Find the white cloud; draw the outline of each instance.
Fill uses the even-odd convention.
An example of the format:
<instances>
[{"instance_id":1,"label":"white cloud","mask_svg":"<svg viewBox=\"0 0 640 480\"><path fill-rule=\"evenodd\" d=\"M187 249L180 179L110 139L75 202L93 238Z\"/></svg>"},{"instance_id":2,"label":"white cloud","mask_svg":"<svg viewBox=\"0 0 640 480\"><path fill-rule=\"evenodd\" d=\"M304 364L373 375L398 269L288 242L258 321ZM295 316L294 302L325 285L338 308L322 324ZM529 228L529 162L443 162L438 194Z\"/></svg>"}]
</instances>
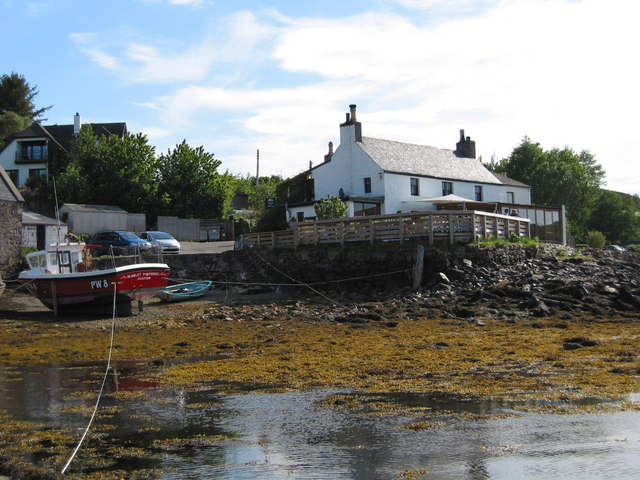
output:
<instances>
[{"instance_id":1,"label":"white cloud","mask_svg":"<svg viewBox=\"0 0 640 480\"><path fill-rule=\"evenodd\" d=\"M330 140L337 144L338 128L349 103L357 103L364 135L454 149L460 127L476 140L479 153L488 161L494 152L498 157L507 156L526 134L545 148L568 146L592 151L607 170L610 187L639 193L638 175L628 175L627 163L635 152L632 148L639 77L632 60L639 40L635 22L640 5L632 1L513 0L504 2L482 14L435 23L394 14L371 11L345 18L289 18L272 9L261 14L239 12L223 21L224 39L207 35L198 44L172 52L147 43L130 44L121 62L131 67L135 81L180 81L189 83L152 100L162 131L172 129L190 143L201 144L219 154L224 167L251 165L256 148L264 149L265 171L292 175L306 168L309 160L320 161ZM435 6L441 2L403 0L411 8Z\"/></svg>"},{"instance_id":2,"label":"white cloud","mask_svg":"<svg viewBox=\"0 0 640 480\"><path fill-rule=\"evenodd\" d=\"M72 41L76 43L80 51L84 53L93 61L103 68L113 71L119 70L120 64L117 58L106 53L95 46L96 35L87 33L77 33L75 34L70 34L69 37Z\"/></svg>"},{"instance_id":3,"label":"white cloud","mask_svg":"<svg viewBox=\"0 0 640 480\"><path fill-rule=\"evenodd\" d=\"M48 3L42 2L29 2L26 6L26 12L29 17L40 17L45 15L49 12L50 8Z\"/></svg>"}]
</instances>

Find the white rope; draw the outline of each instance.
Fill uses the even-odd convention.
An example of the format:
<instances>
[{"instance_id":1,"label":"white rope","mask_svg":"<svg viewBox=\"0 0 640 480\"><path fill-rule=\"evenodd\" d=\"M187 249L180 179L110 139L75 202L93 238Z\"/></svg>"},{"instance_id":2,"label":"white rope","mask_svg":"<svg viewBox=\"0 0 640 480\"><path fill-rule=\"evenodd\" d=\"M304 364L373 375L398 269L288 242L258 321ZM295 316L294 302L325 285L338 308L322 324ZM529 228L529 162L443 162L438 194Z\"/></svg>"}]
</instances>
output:
<instances>
[{"instance_id":1,"label":"white rope","mask_svg":"<svg viewBox=\"0 0 640 480\"><path fill-rule=\"evenodd\" d=\"M290 277L288 278L297 283L284 283L262 282L253 282L247 281L243 282L239 282L223 280L212 280L213 284L217 284L244 286L269 286L276 287L299 286L310 286L325 285L334 283L338 284L351 281L366 279L399 274L413 271L415 268L411 268L362 276L360 276L315 282L305 283L300 282ZM176 284L201 281L196 279L185 279L169 278L169 280L176 282ZM280 274L287 276L286 274L276 269ZM270 267L275 269L276 268L267 263Z\"/></svg>"},{"instance_id":2,"label":"white rope","mask_svg":"<svg viewBox=\"0 0 640 480\"><path fill-rule=\"evenodd\" d=\"M85 430L84 433L77 446L68 460L61 472L63 475L75 457L87 435L93 421L96 415L104 388L108 376L112 356L115 327L116 299L116 294L117 286L114 282L113 310L112 317L112 323L110 345L107 365L93 413Z\"/></svg>"}]
</instances>

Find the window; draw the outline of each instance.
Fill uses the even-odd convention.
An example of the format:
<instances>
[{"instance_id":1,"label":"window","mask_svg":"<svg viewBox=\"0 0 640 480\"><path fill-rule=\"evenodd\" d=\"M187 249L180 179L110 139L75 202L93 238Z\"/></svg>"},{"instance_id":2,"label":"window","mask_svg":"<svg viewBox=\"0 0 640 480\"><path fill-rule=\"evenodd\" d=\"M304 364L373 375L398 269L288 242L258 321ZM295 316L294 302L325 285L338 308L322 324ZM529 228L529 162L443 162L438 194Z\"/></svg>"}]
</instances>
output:
<instances>
[{"instance_id":1,"label":"window","mask_svg":"<svg viewBox=\"0 0 640 480\"><path fill-rule=\"evenodd\" d=\"M19 186L19 170L15 169L17 170L6 170L6 172L9 177L15 186Z\"/></svg>"},{"instance_id":2,"label":"window","mask_svg":"<svg viewBox=\"0 0 640 480\"><path fill-rule=\"evenodd\" d=\"M314 178L310 176L308 176L305 182L305 201L311 201L314 199L315 195L315 185Z\"/></svg>"},{"instance_id":3,"label":"window","mask_svg":"<svg viewBox=\"0 0 640 480\"><path fill-rule=\"evenodd\" d=\"M39 141L37 142L22 143L21 147L21 155L19 160L26 161L42 161L46 160L47 156L47 146L45 141Z\"/></svg>"},{"instance_id":4,"label":"window","mask_svg":"<svg viewBox=\"0 0 640 480\"><path fill-rule=\"evenodd\" d=\"M417 178L412 178L414 177L410 178L410 187L411 195L414 196L418 196L419 194L419 179Z\"/></svg>"},{"instance_id":5,"label":"window","mask_svg":"<svg viewBox=\"0 0 640 480\"><path fill-rule=\"evenodd\" d=\"M514 204L515 203L514 198L514 192L506 192L506 198L507 196L506 202L510 204Z\"/></svg>"},{"instance_id":6,"label":"window","mask_svg":"<svg viewBox=\"0 0 640 480\"><path fill-rule=\"evenodd\" d=\"M444 181L442 183L442 195L445 196L453 193L453 186L452 182L448 182Z\"/></svg>"},{"instance_id":7,"label":"window","mask_svg":"<svg viewBox=\"0 0 640 480\"><path fill-rule=\"evenodd\" d=\"M29 177L42 177L46 175L46 169L29 169Z\"/></svg>"},{"instance_id":8,"label":"window","mask_svg":"<svg viewBox=\"0 0 640 480\"><path fill-rule=\"evenodd\" d=\"M376 203L358 202L354 202L354 214L356 217L361 216L380 215L380 204Z\"/></svg>"},{"instance_id":9,"label":"window","mask_svg":"<svg viewBox=\"0 0 640 480\"><path fill-rule=\"evenodd\" d=\"M371 193L371 178L369 177L365 177L364 180L364 192L367 193Z\"/></svg>"},{"instance_id":10,"label":"window","mask_svg":"<svg viewBox=\"0 0 640 480\"><path fill-rule=\"evenodd\" d=\"M475 200L480 202L483 201L482 186L475 185Z\"/></svg>"}]
</instances>

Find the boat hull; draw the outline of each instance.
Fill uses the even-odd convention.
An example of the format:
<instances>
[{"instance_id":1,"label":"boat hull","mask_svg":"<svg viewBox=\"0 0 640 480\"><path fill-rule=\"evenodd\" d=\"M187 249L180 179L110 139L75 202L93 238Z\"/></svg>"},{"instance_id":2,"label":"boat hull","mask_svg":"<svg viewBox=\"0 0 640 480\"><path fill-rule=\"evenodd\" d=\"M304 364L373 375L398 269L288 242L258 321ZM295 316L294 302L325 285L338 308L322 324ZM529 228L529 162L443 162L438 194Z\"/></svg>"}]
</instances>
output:
<instances>
[{"instance_id":1,"label":"boat hull","mask_svg":"<svg viewBox=\"0 0 640 480\"><path fill-rule=\"evenodd\" d=\"M213 282L210 281L201 281L197 282L193 282L176 285L162 289L155 295L165 302L172 302L183 301L204 296L208 291Z\"/></svg>"},{"instance_id":2,"label":"boat hull","mask_svg":"<svg viewBox=\"0 0 640 480\"><path fill-rule=\"evenodd\" d=\"M49 308L54 308L58 306L73 305L112 300L114 295L140 301L150 298L167 285L169 272L169 267L165 264L156 264L149 263L122 266L107 270L74 273L29 275L29 271L20 275L19 280L28 290L33 295Z\"/></svg>"}]
</instances>

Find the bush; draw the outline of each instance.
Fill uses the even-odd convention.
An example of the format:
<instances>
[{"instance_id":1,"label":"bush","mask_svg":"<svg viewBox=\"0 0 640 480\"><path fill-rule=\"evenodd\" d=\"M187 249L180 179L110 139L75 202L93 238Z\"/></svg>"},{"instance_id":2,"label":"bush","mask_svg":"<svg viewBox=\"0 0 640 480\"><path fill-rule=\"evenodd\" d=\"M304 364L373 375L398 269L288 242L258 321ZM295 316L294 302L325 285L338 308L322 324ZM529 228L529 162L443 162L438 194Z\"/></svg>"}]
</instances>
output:
<instances>
[{"instance_id":1,"label":"bush","mask_svg":"<svg viewBox=\"0 0 640 480\"><path fill-rule=\"evenodd\" d=\"M596 248L600 249L605 245L606 241L604 234L598 231L589 231L587 235L587 245L592 248Z\"/></svg>"}]
</instances>

